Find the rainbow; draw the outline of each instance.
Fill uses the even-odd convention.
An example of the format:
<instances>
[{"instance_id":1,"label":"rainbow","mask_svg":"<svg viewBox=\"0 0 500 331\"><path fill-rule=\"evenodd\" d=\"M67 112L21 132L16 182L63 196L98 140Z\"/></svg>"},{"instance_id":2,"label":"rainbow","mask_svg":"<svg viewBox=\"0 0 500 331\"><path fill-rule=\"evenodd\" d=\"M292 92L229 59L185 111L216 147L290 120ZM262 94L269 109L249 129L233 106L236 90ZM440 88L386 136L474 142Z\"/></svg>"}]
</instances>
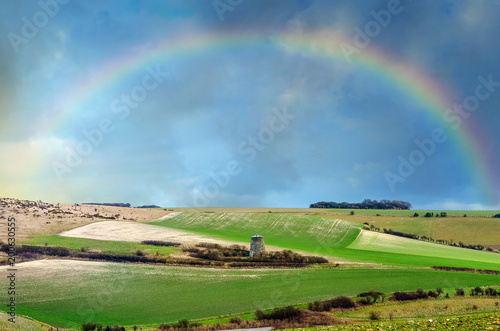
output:
<instances>
[{"instance_id":1,"label":"rainbow","mask_svg":"<svg viewBox=\"0 0 500 331\"><path fill-rule=\"evenodd\" d=\"M66 92L58 105L49 105L47 109L48 118L35 129L35 133L56 132L65 125L72 115L97 96L132 74L143 71L146 66L153 66L166 60L176 60L206 51L222 51L239 48L271 45L285 52L295 52L340 63L346 63L346 57L340 45L353 45L353 41L335 32L293 33L283 32L264 36L253 32L232 31L213 34L197 34L185 35L152 47L146 47L141 51L115 58L101 66L97 74L79 81ZM373 47L361 49L350 57L351 65L372 74L385 81L410 99L430 116L446 133L462 156L463 167L473 176L472 180L478 185L486 200L491 203L498 203L499 197L494 185L495 171L486 158L487 154L482 146L479 131L470 119L464 121L458 129L453 129L444 119L444 114L456 103L456 99L446 87L414 64L405 62L394 56Z\"/></svg>"}]
</instances>

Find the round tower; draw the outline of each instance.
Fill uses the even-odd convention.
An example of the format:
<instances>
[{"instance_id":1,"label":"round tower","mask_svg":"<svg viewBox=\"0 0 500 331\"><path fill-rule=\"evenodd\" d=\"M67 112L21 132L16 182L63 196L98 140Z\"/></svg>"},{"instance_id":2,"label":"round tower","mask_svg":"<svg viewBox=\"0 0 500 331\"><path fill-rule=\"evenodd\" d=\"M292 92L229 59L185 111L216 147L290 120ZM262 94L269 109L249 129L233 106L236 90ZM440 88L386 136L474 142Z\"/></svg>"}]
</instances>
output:
<instances>
[{"instance_id":1,"label":"round tower","mask_svg":"<svg viewBox=\"0 0 500 331\"><path fill-rule=\"evenodd\" d=\"M264 236L256 235L251 237L250 252L250 257L253 257L254 254L263 253L265 252Z\"/></svg>"}]
</instances>

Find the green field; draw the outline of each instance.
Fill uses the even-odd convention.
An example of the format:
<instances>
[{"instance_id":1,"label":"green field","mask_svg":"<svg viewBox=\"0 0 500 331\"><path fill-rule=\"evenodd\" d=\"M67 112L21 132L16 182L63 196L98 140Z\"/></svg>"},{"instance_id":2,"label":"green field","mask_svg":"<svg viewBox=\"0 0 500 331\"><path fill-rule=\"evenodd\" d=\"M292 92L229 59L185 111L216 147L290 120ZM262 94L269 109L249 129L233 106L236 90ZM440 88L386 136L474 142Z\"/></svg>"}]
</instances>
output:
<instances>
[{"instance_id":1,"label":"green field","mask_svg":"<svg viewBox=\"0 0 500 331\"><path fill-rule=\"evenodd\" d=\"M118 324L125 325L157 323L199 318L235 313L250 312L261 309L326 299L341 295L354 295L374 288L385 293L400 290L410 290L440 287L444 288L467 287L499 284L498 276L423 270L397 269L350 269L346 270L326 269L284 270L236 270L189 268L135 264L119 264L105 263L83 268L65 268L62 273L56 262L48 261L47 265L29 270L19 269L20 278L18 288L18 313L61 327L79 327L83 322L91 320L104 324ZM4 303L6 294L1 292L0 298Z\"/></svg>"},{"instance_id":2,"label":"green field","mask_svg":"<svg viewBox=\"0 0 500 331\"><path fill-rule=\"evenodd\" d=\"M24 244L35 245L45 246L43 245L66 247L73 250L81 250L82 248L99 252L113 254L122 254L124 255L134 253L139 250L146 254L155 254L157 251L159 255L168 255L174 252L180 251L180 249L173 247L156 246L148 245L143 245L139 243L114 241L105 241L89 239L65 237L57 235L51 235L49 236L39 236L28 240L22 243Z\"/></svg>"},{"instance_id":3,"label":"green field","mask_svg":"<svg viewBox=\"0 0 500 331\"><path fill-rule=\"evenodd\" d=\"M500 254L459 248L403 238L361 229L363 223L338 220L328 214L305 214L301 212L257 212L220 209L218 213L211 209L204 212L184 212L172 218L149 224L183 230L216 238L248 243L251 235L264 235L266 245L281 249L289 249L309 254L321 254L337 262L346 262L337 268L281 269L222 269L179 267L133 263L110 263L63 260L49 260L35 263L30 267L20 266L18 284L18 313L56 326L79 328L83 322L92 321L107 325L149 325L186 319L190 320L231 314L252 312L256 310L329 299L341 295L351 296L374 289L383 293L442 288L452 291L456 288L500 285L500 276L494 275L429 270L433 266L448 266L481 269L500 270ZM61 237L56 235L31 238L27 243L38 245L64 246L76 250L83 248L116 254L130 254L139 249L147 253L171 254L176 248L143 245L136 243L105 241ZM0 300L7 301L5 291L0 293ZM344 215L346 219L363 215Z\"/></svg>"},{"instance_id":4,"label":"green field","mask_svg":"<svg viewBox=\"0 0 500 331\"><path fill-rule=\"evenodd\" d=\"M9 322L8 319L12 317L3 312L0 312L0 330L5 331L43 331L48 329L43 327L41 323L29 319L21 316L16 316L15 323Z\"/></svg>"},{"instance_id":5,"label":"green field","mask_svg":"<svg viewBox=\"0 0 500 331\"><path fill-rule=\"evenodd\" d=\"M264 236L267 245L333 257L340 261L344 260L410 267L423 267L442 266L463 267L481 269L500 270L500 254L458 248L392 236L383 237L391 239L391 244L387 243L384 248L381 240L377 241L378 248L353 244L360 233L360 224L337 220L319 215L305 215L270 213L183 213L175 217L159 222L155 222L151 224L190 231L211 236L222 239L241 241L248 241L250 235L259 234ZM419 252L426 252L422 256Z\"/></svg>"},{"instance_id":6,"label":"green field","mask_svg":"<svg viewBox=\"0 0 500 331\"><path fill-rule=\"evenodd\" d=\"M443 217L436 218L389 216L380 216L355 214L357 215L332 215L332 217L337 217L360 224L366 222L381 229L390 229L407 233L415 234L442 240L452 240L457 243L461 241L467 244L480 244L486 246L491 246L500 248L500 238L498 234L500 231L500 219L488 217Z\"/></svg>"},{"instance_id":7,"label":"green field","mask_svg":"<svg viewBox=\"0 0 500 331\"><path fill-rule=\"evenodd\" d=\"M446 245L431 243L424 241L410 239L372 231L367 231L363 230L361 235L347 248L365 251L374 251L381 252L396 253L429 257L437 257L451 259L472 261L488 263L500 263L500 255L493 253L460 248Z\"/></svg>"},{"instance_id":8,"label":"green field","mask_svg":"<svg viewBox=\"0 0 500 331\"><path fill-rule=\"evenodd\" d=\"M472 210L468 211L454 210L394 210L392 209L388 210L380 209L382 210L372 209L332 209L314 208L310 208L309 211L325 212L337 214L350 214L353 210L356 214L369 215L373 215L380 214L378 215L399 216L412 216L417 213L422 217L427 212L434 212L434 214L442 212L446 212L448 216L458 216L463 217L464 213L465 214L470 217L480 217L478 216L487 217L491 217L496 214L500 213L500 211L484 210Z\"/></svg>"},{"instance_id":9,"label":"green field","mask_svg":"<svg viewBox=\"0 0 500 331\"><path fill-rule=\"evenodd\" d=\"M423 331L427 330L431 331L460 330L468 331L473 330L500 330L500 313L478 314L472 314L470 313L466 315L450 317L442 317L435 319L413 319L377 322L378 321L359 324L331 326L325 327L317 327L297 329L289 329L291 330L324 331L348 331L371 330L416 330Z\"/></svg>"}]
</instances>

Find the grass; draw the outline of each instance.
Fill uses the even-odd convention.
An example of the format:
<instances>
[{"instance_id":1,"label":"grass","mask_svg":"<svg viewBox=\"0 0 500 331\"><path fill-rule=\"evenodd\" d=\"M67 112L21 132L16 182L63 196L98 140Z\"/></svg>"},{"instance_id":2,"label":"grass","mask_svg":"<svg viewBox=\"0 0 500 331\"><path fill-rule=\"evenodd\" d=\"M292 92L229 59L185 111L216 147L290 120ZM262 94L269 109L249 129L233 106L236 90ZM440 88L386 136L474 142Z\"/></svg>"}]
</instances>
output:
<instances>
[{"instance_id":1,"label":"grass","mask_svg":"<svg viewBox=\"0 0 500 331\"><path fill-rule=\"evenodd\" d=\"M385 228L412 234L416 234L442 240L452 240L457 243L461 241L467 244L480 244L485 246L494 245L500 246L500 241L497 234L500 233L500 219L496 218L476 217L465 217L428 218L420 217L416 218L412 217L380 216L357 214L359 215L345 215L340 218L357 223L362 223L366 222L382 229ZM332 215L332 217L336 216L341 217L337 215Z\"/></svg>"},{"instance_id":2,"label":"grass","mask_svg":"<svg viewBox=\"0 0 500 331\"><path fill-rule=\"evenodd\" d=\"M74 250L79 250L82 248L98 251L111 254L127 254L134 253L139 250L146 254L155 254L157 251L159 255L165 256L181 250L174 247L170 247L147 245L139 244L139 243L115 241L105 241L89 239L64 237L57 235L52 235L48 236L39 236L28 240L22 243L24 244L44 246L46 244L49 246L56 246L65 247Z\"/></svg>"},{"instance_id":3,"label":"grass","mask_svg":"<svg viewBox=\"0 0 500 331\"><path fill-rule=\"evenodd\" d=\"M498 305L500 298L496 297L453 297L449 299L442 298L421 300L406 302L401 302L389 301L346 312L336 313L334 316L359 320L369 320L370 311L376 312L381 319L390 319L425 318L442 316L461 315L472 313L482 313L499 312L500 308Z\"/></svg>"},{"instance_id":4,"label":"grass","mask_svg":"<svg viewBox=\"0 0 500 331\"><path fill-rule=\"evenodd\" d=\"M183 213L175 217L163 221L149 223L154 225L190 231L218 238L237 241L248 242L251 235L258 234L272 240L265 244L308 252L315 252L319 254L330 253L333 248L347 247L359 234L361 225L353 223L314 215L267 213Z\"/></svg>"},{"instance_id":5,"label":"grass","mask_svg":"<svg viewBox=\"0 0 500 331\"><path fill-rule=\"evenodd\" d=\"M361 209L332 209L312 208L308 210L314 210L318 211L331 213L336 214L350 214L353 210L355 214L370 215L375 215L377 214L389 216L412 216L417 213L422 217L427 212L434 212L434 214L439 213L445 211L448 216L459 216L463 217L464 213L468 216L475 216L491 217L496 214L500 213L500 211L484 210L473 210L469 211L457 210L391 210Z\"/></svg>"},{"instance_id":6,"label":"grass","mask_svg":"<svg viewBox=\"0 0 500 331\"><path fill-rule=\"evenodd\" d=\"M51 261L47 260L48 268L19 270L18 313L61 327L79 328L83 322L92 321L107 325L140 325L157 326L161 323L205 318L222 323L232 314L239 314L244 319L252 317L255 310L300 304L345 295L351 296L374 289L381 292L407 291L442 288L451 292L456 288L500 285L499 275L438 271L425 269L432 266L445 266L500 270L500 254L457 248L361 230L363 218L383 221L403 219L424 231L425 227L418 223L454 220L458 224L466 218L416 219L397 214L377 217L369 214L344 215L340 217L354 222L336 220L333 212L321 209L207 208L197 212L175 208L184 212L175 217L150 224L194 232L216 238L250 243L250 236L257 234L264 235L267 245L308 253L330 256L337 261L358 261L357 265L344 264L335 269L322 268L285 270L281 269L228 269L186 268L167 266L136 264L95 263L83 269L67 268L63 272L50 268ZM169 254L179 249L124 242L104 241L53 236L35 237L24 244L62 246L79 251L82 247L114 254L128 254L139 249L147 253ZM400 315L409 314L418 318L418 303L404 303L395 308L387 303L365 309L380 309L382 318L392 309L400 309ZM434 300L435 305L425 309L423 314L440 312L443 308L439 300ZM478 311L489 310L492 302L477 302ZM463 313L470 301L464 301L451 313ZM468 222L466 227L455 227L461 232L472 232L473 224ZM368 310L351 318L367 319ZM6 292L0 292L0 301L7 301ZM479 215L469 221L486 219ZM492 224L480 223L481 229Z\"/></svg>"},{"instance_id":7,"label":"grass","mask_svg":"<svg viewBox=\"0 0 500 331\"><path fill-rule=\"evenodd\" d=\"M0 312L0 330L5 331L45 331L49 330L49 327L43 323L21 316L17 315L14 323L7 321L11 317L4 312Z\"/></svg>"},{"instance_id":8,"label":"grass","mask_svg":"<svg viewBox=\"0 0 500 331\"><path fill-rule=\"evenodd\" d=\"M344 325L321 327L315 327L303 329L289 329L292 330L327 331L340 331L393 330L432 330L436 331L447 330L500 330L500 313L490 313L488 314L471 314L447 318L443 317L435 319L415 319L396 321L370 322L348 325Z\"/></svg>"},{"instance_id":9,"label":"grass","mask_svg":"<svg viewBox=\"0 0 500 331\"><path fill-rule=\"evenodd\" d=\"M221 214L213 213L183 213L175 217L159 222L155 222L151 224L190 231L223 239L248 242L250 236L257 233L265 237L266 244L283 248L334 257L338 261L344 260L410 267L422 267L443 266L462 267L482 269L500 270L500 255L492 253L456 248L393 236L387 237L393 240L384 247L383 240L378 240L376 244L360 243L356 239L361 232L359 228L361 224L337 220L319 215L284 214L272 213L225 213Z\"/></svg>"},{"instance_id":10,"label":"grass","mask_svg":"<svg viewBox=\"0 0 500 331\"><path fill-rule=\"evenodd\" d=\"M62 273L47 269L18 271L24 277L18 285L17 309L19 314L27 315L55 326L77 328L86 321L93 321L106 325L137 325L177 321L181 319L193 319L239 313L252 312L256 310L327 299L341 295L354 295L374 288L385 293L397 291L435 288L473 287L477 285L489 286L498 284L498 276L478 274L413 269L353 269L349 270L323 269L276 270L233 270L171 267L136 264L109 264L98 265L83 271L69 268ZM6 294L0 291L0 301L6 302Z\"/></svg>"},{"instance_id":11,"label":"grass","mask_svg":"<svg viewBox=\"0 0 500 331\"><path fill-rule=\"evenodd\" d=\"M500 263L500 254L461 248L445 245L432 243L424 241L405 238L377 232L364 230L348 248L366 251L374 251L394 253L423 256L432 258L437 257L449 259L463 260L497 264Z\"/></svg>"}]
</instances>

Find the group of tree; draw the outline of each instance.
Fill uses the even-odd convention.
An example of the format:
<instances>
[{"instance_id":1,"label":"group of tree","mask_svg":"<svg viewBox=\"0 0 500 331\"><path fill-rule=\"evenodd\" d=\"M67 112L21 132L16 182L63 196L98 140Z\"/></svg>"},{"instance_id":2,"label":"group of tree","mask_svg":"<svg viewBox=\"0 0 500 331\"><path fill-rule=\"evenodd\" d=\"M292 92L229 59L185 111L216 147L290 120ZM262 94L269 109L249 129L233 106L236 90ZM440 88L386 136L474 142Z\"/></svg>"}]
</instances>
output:
<instances>
[{"instance_id":1,"label":"group of tree","mask_svg":"<svg viewBox=\"0 0 500 331\"><path fill-rule=\"evenodd\" d=\"M376 200L366 199L359 203L353 203L343 202L339 203L335 202L319 202L311 204L308 208L317 208L340 209L389 209L408 210L412 207L411 203L397 200L384 200L378 201Z\"/></svg>"},{"instance_id":2,"label":"group of tree","mask_svg":"<svg viewBox=\"0 0 500 331\"><path fill-rule=\"evenodd\" d=\"M299 265L305 265L319 263L328 263L328 259L317 256L305 256L289 250L265 252L256 254L250 258L249 255L250 252L244 246L234 245L224 247L218 244L207 243L203 243L192 247L185 248L184 250L191 253L193 258L194 257L207 260L243 263L244 264L234 264L228 265L233 267L244 266L249 266L256 263L266 263L266 265L271 265L275 264L281 266L286 266L287 263Z\"/></svg>"}]
</instances>

